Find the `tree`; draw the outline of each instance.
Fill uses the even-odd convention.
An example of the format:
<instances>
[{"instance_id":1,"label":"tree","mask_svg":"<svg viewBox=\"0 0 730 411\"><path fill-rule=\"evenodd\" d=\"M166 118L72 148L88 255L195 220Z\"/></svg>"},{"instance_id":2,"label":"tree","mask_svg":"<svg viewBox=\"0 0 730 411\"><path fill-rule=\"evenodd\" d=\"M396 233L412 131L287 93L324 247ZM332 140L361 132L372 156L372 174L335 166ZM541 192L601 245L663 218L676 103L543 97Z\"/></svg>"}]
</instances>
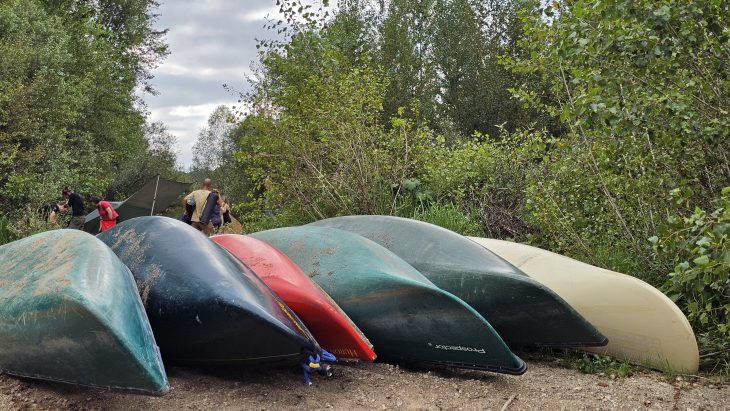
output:
<instances>
[{"instance_id":1,"label":"tree","mask_svg":"<svg viewBox=\"0 0 730 411\"><path fill-rule=\"evenodd\" d=\"M46 2L37 0L26 1L10 0L0 3L0 153L0 213L21 214L25 207L35 208L57 197L62 186L68 185L85 194L102 194L110 184L123 184L115 174L147 153L148 143L145 137L145 114L139 109L134 92L150 78L149 71L167 53L162 38L165 33L152 30L155 2L138 0L89 2L76 0Z\"/></svg>"},{"instance_id":2,"label":"tree","mask_svg":"<svg viewBox=\"0 0 730 411\"><path fill-rule=\"evenodd\" d=\"M192 170L211 171L216 169L225 161L226 157L231 157L235 143L229 138L234 127L234 116L232 110L228 107L224 105L219 105L210 116L208 120L208 125L199 132L198 137L193 147L193 161Z\"/></svg>"},{"instance_id":3,"label":"tree","mask_svg":"<svg viewBox=\"0 0 730 411\"><path fill-rule=\"evenodd\" d=\"M384 103L386 124L390 118L396 116L400 108L406 108L409 116L415 116L420 124L434 125L437 88L436 69L433 62L434 9L435 1L393 0L389 5L386 17L380 28L381 45L379 62L384 68L389 81Z\"/></svg>"}]
</instances>

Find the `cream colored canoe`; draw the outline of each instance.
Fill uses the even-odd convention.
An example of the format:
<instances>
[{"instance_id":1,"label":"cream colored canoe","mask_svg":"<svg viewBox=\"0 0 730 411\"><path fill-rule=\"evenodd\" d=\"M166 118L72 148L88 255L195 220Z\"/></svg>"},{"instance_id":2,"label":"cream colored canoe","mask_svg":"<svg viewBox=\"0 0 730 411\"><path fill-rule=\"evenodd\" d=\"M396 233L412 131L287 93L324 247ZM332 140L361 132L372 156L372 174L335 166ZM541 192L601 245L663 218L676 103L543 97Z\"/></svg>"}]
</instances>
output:
<instances>
[{"instance_id":1,"label":"cream colored canoe","mask_svg":"<svg viewBox=\"0 0 730 411\"><path fill-rule=\"evenodd\" d=\"M659 290L636 278L590 265L549 251L522 244L499 240L472 237L471 239L508 261L536 280L550 288L566 301L610 340L606 347L584 349L588 351L610 356L657 369L686 373L696 373L698 369L699 355L697 343L691 326L679 308Z\"/></svg>"}]
</instances>

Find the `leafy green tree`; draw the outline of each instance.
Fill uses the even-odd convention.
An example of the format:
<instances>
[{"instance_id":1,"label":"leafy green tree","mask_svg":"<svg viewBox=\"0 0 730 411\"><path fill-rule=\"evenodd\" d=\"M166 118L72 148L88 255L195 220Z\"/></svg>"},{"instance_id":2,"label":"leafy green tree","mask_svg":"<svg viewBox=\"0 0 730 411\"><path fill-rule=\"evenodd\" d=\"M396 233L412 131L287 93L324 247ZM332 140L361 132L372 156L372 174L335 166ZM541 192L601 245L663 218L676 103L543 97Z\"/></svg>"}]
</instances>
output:
<instances>
[{"instance_id":1,"label":"leafy green tree","mask_svg":"<svg viewBox=\"0 0 730 411\"><path fill-rule=\"evenodd\" d=\"M234 117L232 110L224 104L217 107L209 117L207 126L201 130L193 147L193 160L192 169L207 172L217 169L221 164L226 156L232 156L232 142L230 137L233 126Z\"/></svg>"},{"instance_id":2,"label":"leafy green tree","mask_svg":"<svg viewBox=\"0 0 730 411\"><path fill-rule=\"evenodd\" d=\"M396 116L400 108L407 108L407 115L418 119L419 124L433 125L435 121L437 82L436 68L433 61L433 45L435 10L435 0L418 1L414 0L392 0L389 5L385 19L380 27L380 56L379 61L385 70L385 74L389 79L384 105L386 123L389 118Z\"/></svg>"},{"instance_id":3,"label":"leafy green tree","mask_svg":"<svg viewBox=\"0 0 730 411\"><path fill-rule=\"evenodd\" d=\"M729 82L723 56L728 52L727 34L729 2L690 3L678 1L655 2L646 0L591 3L582 1L552 2L546 7L538 1L523 13L525 35L518 44L522 50L509 64L516 73L541 80L514 91L522 100L559 119L568 132L552 145L530 184L531 218L540 228L545 242L556 242L586 259L608 261L609 265L630 262L624 268L655 281L656 268L647 272L638 267L652 266L651 253L645 240L658 230L669 208L662 194L676 187L690 187L698 204L706 204L730 179L730 167L727 159ZM544 90L533 86L542 83L550 85L550 99L545 98Z\"/></svg>"},{"instance_id":4,"label":"leafy green tree","mask_svg":"<svg viewBox=\"0 0 730 411\"><path fill-rule=\"evenodd\" d=\"M120 181L126 174L121 171L148 155L152 155L146 135L146 121L134 91L140 87L149 90L150 69L167 54L163 32L153 30L155 2L142 0L89 2L80 0L50 1L32 0L28 1L8 0L0 4L0 153L0 213L6 213L13 219L56 198L65 184L85 194L104 194L111 187L132 186L132 181ZM168 162L158 163L168 171L175 165Z\"/></svg>"}]
</instances>

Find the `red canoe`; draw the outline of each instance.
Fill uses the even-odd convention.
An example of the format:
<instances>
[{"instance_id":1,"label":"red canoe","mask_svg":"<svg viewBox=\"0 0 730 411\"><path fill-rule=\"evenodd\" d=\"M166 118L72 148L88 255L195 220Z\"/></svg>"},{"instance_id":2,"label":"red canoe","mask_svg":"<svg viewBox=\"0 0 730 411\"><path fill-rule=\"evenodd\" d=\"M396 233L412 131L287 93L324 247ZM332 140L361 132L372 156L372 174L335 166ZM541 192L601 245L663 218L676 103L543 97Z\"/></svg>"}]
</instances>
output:
<instances>
[{"instance_id":1,"label":"red canoe","mask_svg":"<svg viewBox=\"0 0 730 411\"><path fill-rule=\"evenodd\" d=\"M286 256L274 247L262 241L247 236L226 234L211 237L211 239L226 249L252 269L302 320L321 346L338 357L372 361L377 357L371 344L358 328L333 300Z\"/></svg>"}]
</instances>

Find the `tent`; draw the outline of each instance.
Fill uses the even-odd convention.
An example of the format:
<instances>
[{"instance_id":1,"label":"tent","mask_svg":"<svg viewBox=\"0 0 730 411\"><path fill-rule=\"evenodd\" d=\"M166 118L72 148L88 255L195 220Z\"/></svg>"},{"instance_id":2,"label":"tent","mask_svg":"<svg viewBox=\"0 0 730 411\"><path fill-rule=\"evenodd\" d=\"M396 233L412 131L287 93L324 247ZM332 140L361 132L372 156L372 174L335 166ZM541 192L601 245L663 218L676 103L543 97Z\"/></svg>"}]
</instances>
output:
<instances>
[{"instance_id":1,"label":"tent","mask_svg":"<svg viewBox=\"0 0 730 411\"><path fill-rule=\"evenodd\" d=\"M190 188L191 183L186 183L165 179L157 175L129 198L121 202L109 202L119 215L119 222L137 217L152 215L157 212L163 212L169 207L184 193ZM84 230L95 235L98 231L99 223L99 215L97 209L86 216Z\"/></svg>"}]
</instances>

